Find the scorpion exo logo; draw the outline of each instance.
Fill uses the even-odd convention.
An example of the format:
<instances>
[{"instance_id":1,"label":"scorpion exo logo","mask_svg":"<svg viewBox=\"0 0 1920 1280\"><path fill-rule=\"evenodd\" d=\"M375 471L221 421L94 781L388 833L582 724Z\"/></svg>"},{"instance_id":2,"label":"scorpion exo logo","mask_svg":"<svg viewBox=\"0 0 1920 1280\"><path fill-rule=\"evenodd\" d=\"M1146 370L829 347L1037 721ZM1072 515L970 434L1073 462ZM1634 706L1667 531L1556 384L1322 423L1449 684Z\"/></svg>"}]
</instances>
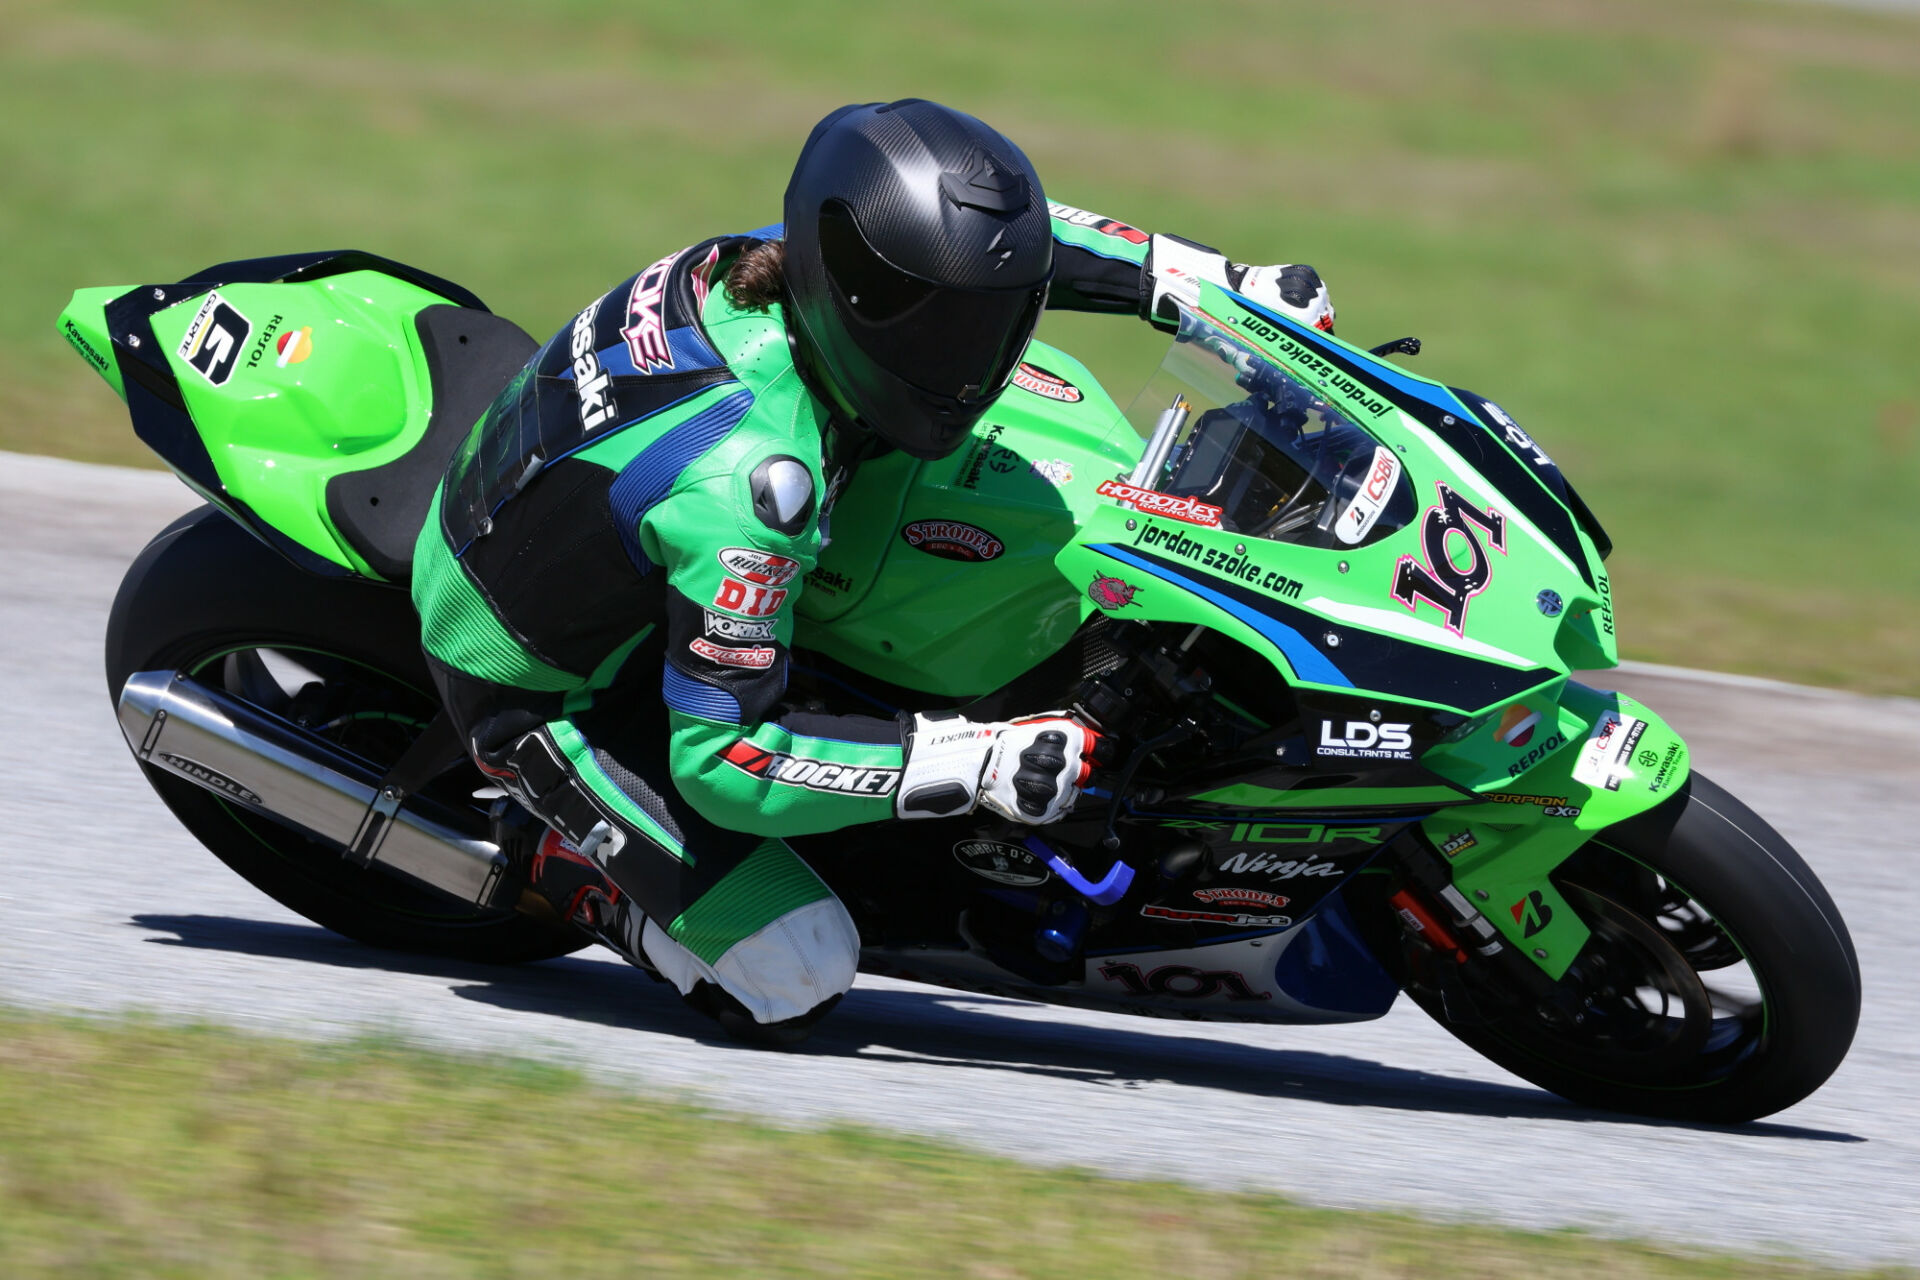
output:
<instances>
[{"instance_id":1,"label":"scorpion exo logo","mask_svg":"<svg viewBox=\"0 0 1920 1280\"><path fill-rule=\"evenodd\" d=\"M1468 604L1491 582L1492 564L1473 525L1484 531L1493 548L1505 555L1505 516L1490 508L1483 510L1468 503L1444 483L1436 484L1440 501L1426 510L1420 537L1425 563L1405 555L1397 562L1391 594L1410 610L1417 610L1417 601L1424 600L1442 610L1449 630L1461 635ZM1449 554L1449 538L1457 534L1465 543L1472 557L1464 568L1457 565Z\"/></svg>"},{"instance_id":2,"label":"scorpion exo logo","mask_svg":"<svg viewBox=\"0 0 1920 1280\"><path fill-rule=\"evenodd\" d=\"M1095 604L1104 609L1119 609L1132 603L1138 588L1118 578L1106 576L1097 576L1088 587L1088 595Z\"/></svg>"}]
</instances>

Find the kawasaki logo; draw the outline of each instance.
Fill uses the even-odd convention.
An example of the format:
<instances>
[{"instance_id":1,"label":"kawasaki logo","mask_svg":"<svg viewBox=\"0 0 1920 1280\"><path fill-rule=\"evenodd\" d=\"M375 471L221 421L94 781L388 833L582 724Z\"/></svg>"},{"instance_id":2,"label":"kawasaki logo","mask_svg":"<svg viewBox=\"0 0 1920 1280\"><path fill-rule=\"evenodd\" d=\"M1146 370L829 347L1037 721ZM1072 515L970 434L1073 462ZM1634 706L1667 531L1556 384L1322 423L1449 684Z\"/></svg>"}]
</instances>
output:
<instances>
[{"instance_id":1,"label":"kawasaki logo","mask_svg":"<svg viewBox=\"0 0 1920 1280\"><path fill-rule=\"evenodd\" d=\"M893 768L871 768L797 757L760 748L743 738L737 740L720 754L723 760L750 775L781 783L824 792L864 796L887 796L893 793L899 782L900 770Z\"/></svg>"},{"instance_id":2,"label":"kawasaki logo","mask_svg":"<svg viewBox=\"0 0 1920 1280\"><path fill-rule=\"evenodd\" d=\"M257 794L231 778L190 759L161 751L156 757L177 771L199 782L203 785L251 805L264 807L264 802Z\"/></svg>"},{"instance_id":3,"label":"kawasaki logo","mask_svg":"<svg viewBox=\"0 0 1920 1280\"><path fill-rule=\"evenodd\" d=\"M595 320L600 302L596 300L576 316L571 329L569 349L583 433L590 433L614 416L609 375L599 362L594 346Z\"/></svg>"}]
</instances>

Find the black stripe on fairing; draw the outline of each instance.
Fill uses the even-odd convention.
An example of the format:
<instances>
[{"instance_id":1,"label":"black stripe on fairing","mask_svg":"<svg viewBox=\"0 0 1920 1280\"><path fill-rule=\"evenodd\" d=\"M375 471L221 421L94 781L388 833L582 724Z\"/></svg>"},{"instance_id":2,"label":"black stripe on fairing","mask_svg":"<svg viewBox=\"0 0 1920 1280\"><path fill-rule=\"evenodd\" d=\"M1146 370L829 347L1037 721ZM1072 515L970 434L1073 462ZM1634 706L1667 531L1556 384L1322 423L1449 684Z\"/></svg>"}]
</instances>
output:
<instances>
[{"instance_id":1,"label":"black stripe on fairing","mask_svg":"<svg viewBox=\"0 0 1920 1280\"><path fill-rule=\"evenodd\" d=\"M1435 703L1467 713L1501 702L1559 677L1559 673L1542 667L1524 671L1341 623L1338 649L1327 647L1324 638L1331 624L1323 617L1216 575L1203 575L1195 580L1295 630L1354 682L1357 692ZM1138 547L1129 547L1128 552L1183 577L1194 577L1193 567Z\"/></svg>"}]
</instances>

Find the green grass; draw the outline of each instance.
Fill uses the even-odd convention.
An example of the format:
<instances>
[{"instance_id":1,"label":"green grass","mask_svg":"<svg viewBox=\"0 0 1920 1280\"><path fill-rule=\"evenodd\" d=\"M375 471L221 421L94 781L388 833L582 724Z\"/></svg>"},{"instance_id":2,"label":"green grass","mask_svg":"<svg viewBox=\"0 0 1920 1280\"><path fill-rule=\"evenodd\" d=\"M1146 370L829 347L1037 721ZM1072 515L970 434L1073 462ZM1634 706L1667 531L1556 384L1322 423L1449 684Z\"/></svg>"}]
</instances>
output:
<instances>
[{"instance_id":1,"label":"green grass","mask_svg":"<svg viewBox=\"0 0 1920 1280\"><path fill-rule=\"evenodd\" d=\"M1023 141L1056 197L1208 241L1248 260L1312 260L1332 281L1344 335L1369 344L1413 332L1429 343L1416 369L1496 396L1555 453L1615 535L1619 615L1629 656L1887 692L1920 693L1920 519L1920 302L1920 20L1827 7L1723 0L1344 0L1339 4L1230 0L1191 13L1142 0L886 7L839 1L683 5L353 0L264 11L225 3L0 0L0 447L145 463L116 405L52 332L51 320L76 285L172 279L222 258L340 245L368 247L462 281L538 335L550 332L584 299L664 251L706 234L774 219L790 159L811 120L843 101L919 93L970 108ZM1104 318L1054 317L1046 333L1086 357L1124 404L1150 368L1159 343L1144 327Z\"/></svg>"},{"instance_id":2,"label":"green grass","mask_svg":"<svg viewBox=\"0 0 1920 1280\"><path fill-rule=\"evenodd\" d=\"M1280 1199L1030 1169L1013 1162L848 1127L801 1133L599 1088L562 1069L520 1061L447 1057L388 1042L322 1046L242 1036L231 1030L55 1019L0 1010L0 1275L30 1277L334 1277L851 1276L1060 1277L1590 1277L1817 1277L1843 1273L1800 1264L1691 1253L1564 1232L1542 1234L1425 1223L1405 1216L1308 1209Z\"/></svg>"}]
</instances>

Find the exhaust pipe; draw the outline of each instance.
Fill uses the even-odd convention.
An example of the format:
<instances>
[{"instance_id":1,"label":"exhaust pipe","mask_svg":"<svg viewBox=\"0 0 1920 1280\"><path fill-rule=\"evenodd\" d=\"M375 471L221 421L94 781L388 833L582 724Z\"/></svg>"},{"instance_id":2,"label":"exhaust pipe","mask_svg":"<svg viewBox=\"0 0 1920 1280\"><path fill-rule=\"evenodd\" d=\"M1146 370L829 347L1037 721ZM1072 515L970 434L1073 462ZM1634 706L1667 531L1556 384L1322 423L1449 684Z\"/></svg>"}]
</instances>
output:
<instances>
[{"instance_id":1,"label":"exhaust pipe","mask_svg":"<svg viewBox=\"0 0 1920 1280\"><path fill-rule=\"evenodd\" d=\"M340 846L344 857L365 865L377 864L476 905L491 906L506 879L507 859L495 844L463 834L451 821L430 816L429 806L382 792L377 768L282 719L174 671L146 671L130 675L118 700L118 719L130 747L141 762L172 773L230 801Z\"/></svg>"}]
</instances>

